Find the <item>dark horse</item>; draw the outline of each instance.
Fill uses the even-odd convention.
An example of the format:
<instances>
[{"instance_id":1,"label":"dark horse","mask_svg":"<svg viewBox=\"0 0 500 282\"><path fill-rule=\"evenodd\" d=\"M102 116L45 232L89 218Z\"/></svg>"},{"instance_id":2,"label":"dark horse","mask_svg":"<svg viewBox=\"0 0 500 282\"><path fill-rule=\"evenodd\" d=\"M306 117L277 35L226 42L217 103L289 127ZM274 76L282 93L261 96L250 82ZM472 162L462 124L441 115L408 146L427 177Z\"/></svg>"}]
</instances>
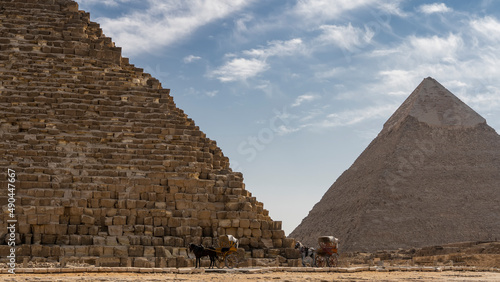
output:
<instances>
[{"instance_id":1,"label":"dark horse","mask_svg":"<svg viewBox=\"0 0 500 282\"><path fill-rule=\"evenodd\" d=\"M215 265L216 257L217 259L217 254L214 248L206 248L202 245L196 245L191 243L189 246L189 250L195 254L196 258L195 264L195 268L199 267L201 266L200 259L205 256L209 256L210 260L210 264L209 268L211 268Z\"/></svg>"},{"instance_id":2,"label":"dark horse","mask_svg":"<svg viewBox=\"0 0 500 282\"><path fill-rule=\"evenodd\" d=\"M297 241L296 246L295 244L295 249L299 249L299 250L301 254L302 261L302 265L305 266L305 262L304 261L307 256L311 257L313 261L313 265L315 265L315 249L311 247L307 247L303 245L300 241Z\"/></svg>"}]
</instances>

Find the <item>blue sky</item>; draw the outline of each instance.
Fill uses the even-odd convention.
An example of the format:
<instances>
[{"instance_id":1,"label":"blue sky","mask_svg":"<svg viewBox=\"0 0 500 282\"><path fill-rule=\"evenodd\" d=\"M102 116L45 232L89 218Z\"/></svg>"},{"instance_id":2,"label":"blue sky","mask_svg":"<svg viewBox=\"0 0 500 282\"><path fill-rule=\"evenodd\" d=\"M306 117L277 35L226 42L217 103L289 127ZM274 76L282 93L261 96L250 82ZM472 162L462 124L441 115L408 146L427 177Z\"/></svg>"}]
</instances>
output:
<instances>
[{"instance_id":1,"label":"blue sky","mask_svg":"<svg viewBox=\"0 0 500 282\"><path fill-rule=\"evenodd\" d=\"M319 0L276 1L239 0L78 0L80 8L90 13L92 20L100 23L105 35L111 37L131 62L160 80L164 88L169 88L176 104L188 114L208 137L215 140L230 159L233 170L243 172L247 189L263 203L273 219L283 221L283 227L288 235L308 213L342 172L348 168L382 128L383 124L419 83L427 76L433 77L484 117L498 133L500 126L500 1L458 1L342 0L331 1Z\"/></svg>"}]
</instances>

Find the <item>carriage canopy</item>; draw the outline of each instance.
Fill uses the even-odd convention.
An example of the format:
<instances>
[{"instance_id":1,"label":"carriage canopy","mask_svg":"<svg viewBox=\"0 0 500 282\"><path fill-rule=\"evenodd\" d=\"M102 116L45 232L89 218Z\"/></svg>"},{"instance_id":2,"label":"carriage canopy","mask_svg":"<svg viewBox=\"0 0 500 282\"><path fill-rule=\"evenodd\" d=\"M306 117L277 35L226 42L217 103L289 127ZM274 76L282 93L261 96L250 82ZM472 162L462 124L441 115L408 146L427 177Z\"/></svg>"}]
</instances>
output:
<instances>
[{"instance_id":1,"label":"carriage canopy","mask_svg":"<svg viewBox=\"0 0 500 282\"><path fill-rule=\"evenodd\" d=\"M221 235L219 238L219 243L220 247L227 248L233 247L238 248L239 242L237 238L236 238L232 235Z\"/></svg>"},{"instance_id":2,"label":"carriage canopy","mask_svg":"<svg viewBox=\"0 0 500 282\"><path fill-rule=\"evenodd\" d=\"M326 246L333 247L336 249L338 249L338 244L339 240L333 236L322 236L318 238L318 242L320 246L321 247Z\"/></svg>"}]
</instances>

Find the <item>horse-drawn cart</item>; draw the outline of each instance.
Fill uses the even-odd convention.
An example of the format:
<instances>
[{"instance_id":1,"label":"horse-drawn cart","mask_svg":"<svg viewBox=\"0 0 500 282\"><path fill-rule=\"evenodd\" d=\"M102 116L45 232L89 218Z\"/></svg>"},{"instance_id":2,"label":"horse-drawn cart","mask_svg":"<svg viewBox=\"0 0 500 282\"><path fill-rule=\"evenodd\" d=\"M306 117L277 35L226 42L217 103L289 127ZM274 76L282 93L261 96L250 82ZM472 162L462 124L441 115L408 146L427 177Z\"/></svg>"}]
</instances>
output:
<instances>
[{"instance_id":1,"label":"horse-drawn cart","mask_svg":"<svg viewBox=\"0 0 500 282\"><path fill-rule=\"evenodd\" d=\"M317 252L314 257L315 265L318 267L326 267L324 266L332 267L337 266L338 260L338 239L332 236L323 236L318 238L319 249L315 251Z\"/></svg>"},{"instance_id":2,"label":"horse-drawn cart","mask_svg":"<svg viewBox=\"0 0 500 282\"><path fill-rule=\"evenodd\" d=\"M239 244L238 239L231 235L223 235L219 237L219 247L214 248L217 255L216 260L216 264L218 268L222 268L224 265L229 268L233 268L238 265L238 260L237 249Z\"/></svg>"}]
</instances>

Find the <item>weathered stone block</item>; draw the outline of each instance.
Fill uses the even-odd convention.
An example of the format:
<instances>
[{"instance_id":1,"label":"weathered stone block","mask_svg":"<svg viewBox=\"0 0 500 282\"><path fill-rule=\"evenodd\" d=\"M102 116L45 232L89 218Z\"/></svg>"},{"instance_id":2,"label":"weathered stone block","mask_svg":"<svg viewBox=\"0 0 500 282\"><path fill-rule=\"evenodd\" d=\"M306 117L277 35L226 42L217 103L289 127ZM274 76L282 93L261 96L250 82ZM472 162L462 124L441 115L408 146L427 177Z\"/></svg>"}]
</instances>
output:
<instances>
[{"instance_id":1,"label":"weathered stone block","mask_svg":"<svg viewBox=\"0 0 500 282\"><path fill-rule=\"evenodd\" d=\"M113 225L124 225L126 224L127 220L126 216L114 216L113 219Z\"/></svg>"},{"instance_id":2,"label":"weathered stone block","mask_svg":"<svg viewBox=\"0 0 500 282\"><path fill-rule=\"evenodd\" d=\"M232 226L232 221L229 219L221 219L223 220L219 220L218 223L219 227L226 228L228 228Z\"/></svg>"},{"instance_id":3,"label":"weathered stone block","mask_svg":"<svg viewBox=\"0 0 500 282\"><path fill-rule=\"evenodd\" d=\"M117 246L112 248L114 253L113 253L115 257L123 258L128 257L128 247L126 246Z\"/></svg>"},{"instance_id":4,"label":"weathered stone block","mask_svg":"<svg viewBox=\"0 0 500 282\"><path fill-rule=\"evenodd\" d=\"M122 236L123 232L123 226L119 225L112 225L108 226L108 234L111 236Z\"/></svg>"},{"instance_id":5,"label":"weathered stone block","mask_svg":"<svg viewBox=\"0 0 500 282\"><path fill-rule=\"evenodd\" d=\"M252 257L255 258L264 258L265 256L265 251L262 249L253 249L252 252Z\"/></svg>"},{"instance_id":6,"label":"weathered stone block","mask_svg":"<svg viewBox=\"0 0 500 282\"><path fill-rule=\"evenodd\" d=\"M95 222L95 218L91 216L87 215L81 215L81 222L84 224L93 225Z\"/></svg>"}]
</instances>

